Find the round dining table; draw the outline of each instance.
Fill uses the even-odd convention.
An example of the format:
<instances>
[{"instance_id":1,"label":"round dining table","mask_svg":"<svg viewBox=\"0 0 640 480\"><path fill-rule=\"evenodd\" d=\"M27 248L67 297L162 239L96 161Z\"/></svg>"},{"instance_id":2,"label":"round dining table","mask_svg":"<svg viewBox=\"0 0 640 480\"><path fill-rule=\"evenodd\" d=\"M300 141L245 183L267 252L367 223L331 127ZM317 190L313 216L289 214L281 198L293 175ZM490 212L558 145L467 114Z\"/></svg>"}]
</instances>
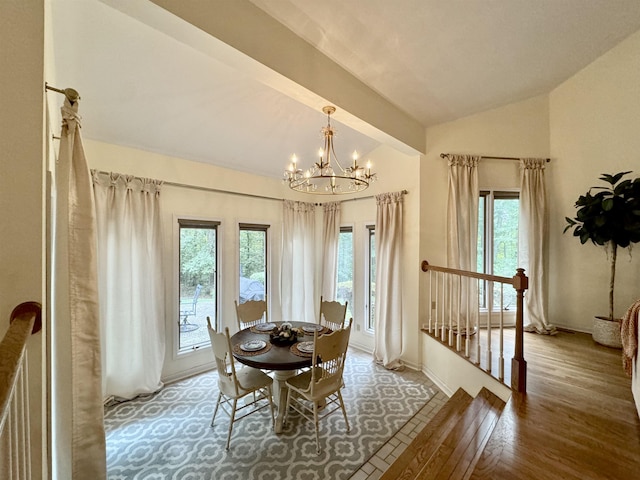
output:
<instances>
[{"instance_id":1,"label":"round dining table","mask_svg":"<svg viewBox=\"0 0 640 480\"><path fill-rule=\"evenodd\" d=\"M274 386L273 390L274 400L277 408L276 421L274 429L277 434L282 432L286 403L287 389L285 381L295 375L297 370L303 368L311 366L311 355L303 356L292 352L291 344L281 346L270 342L269 331L259 331L252 327L248 327L234 334L231 338L234 359L239 362L254 368L273 371ZM305 330L304 336L298 338L295 343L306 341L313 341L313 328L321 329L319 324L305 322L288 322L293 328L297 327ZM249 342L263 340L269 348L264 347L265 352L244 352L239 346ZM278 327L284 322L269 322Z\"/></svg>"}]
</instances>

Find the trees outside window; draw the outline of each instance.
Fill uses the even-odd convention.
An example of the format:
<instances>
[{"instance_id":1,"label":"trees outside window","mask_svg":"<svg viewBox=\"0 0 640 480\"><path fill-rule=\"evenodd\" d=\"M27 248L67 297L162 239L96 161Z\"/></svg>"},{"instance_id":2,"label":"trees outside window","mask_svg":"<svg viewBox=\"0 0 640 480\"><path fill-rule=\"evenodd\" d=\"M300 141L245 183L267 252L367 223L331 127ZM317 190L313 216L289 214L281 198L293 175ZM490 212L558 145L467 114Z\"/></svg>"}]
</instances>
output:
<instances>
[{"instance_id":1,"label":"trees outside window","mask_svg":"<svg viewBox=\"0 0 640 480\"><path fill-rule=\"evenodd\" d=\"M268 225L244 224L240 224L239 229L239 294L238 303L240 304L250 300L266 300L268 295L267 286L267 256L268 252L267 237Z\"/></svg>"},{"instance_id":2,"label":"trees outside window","mask_svg":"<svg viewBox=\"0 0 640 480\"><path fill-rule=\"evenodd\" d=\"M375 230L375 226L367 226L368 236L368 258L367 281L368 288L367 303L366 307L368 312L366 328L371 331L373 331L375 326L375 310L376 298L375 294L376 290L376 253Z\"/></svg>"},{"instance_id":3,"label":"trees outside window","mask_svg":"<svg viewBox=\"0 0 640 480\"><path fill-rule=\"evenodd\" d=\"M482 191L479 198L478 227L478 253L477 262L478 272L508 277L512 277L516 271L518 259L519 192ZM480 282L479 294L481 308L489 308L489 301L494 310L500 309L500 291L496 288L493 293L493 298L489 299L486 294L487 284ZM515 309L516 293L514 289L504 289L504 308L509 309Z\"/></svg>"},{"instance_id":4,"label":"trees outside window","mask_svg":"<svg viewBox=\"0 0 640 480\"><path fill-rule=\"evenodd\" d=\"M353 276L354 272L353 241L353 231L352 227L341 227L339 235L337 268L336 289L336 300L342 303L348 302L346 314L347 319L353 317L352 311L353 303Z\"/></svg>"},{"instance_id":5,"label":"trees outside window","mask_svg":"<svg viewBox=\"0 0 640 480\"><path fill-rule=\"evenodd\" d=\"M210 316L212 323L215 323L218 315L218 296L217 292L218 280L218 222L179 219L179 295L178 330L178 351L183 352L193 350L209 344L209 339L206 327L206 317Z\"/></svg>"}]
</instances>

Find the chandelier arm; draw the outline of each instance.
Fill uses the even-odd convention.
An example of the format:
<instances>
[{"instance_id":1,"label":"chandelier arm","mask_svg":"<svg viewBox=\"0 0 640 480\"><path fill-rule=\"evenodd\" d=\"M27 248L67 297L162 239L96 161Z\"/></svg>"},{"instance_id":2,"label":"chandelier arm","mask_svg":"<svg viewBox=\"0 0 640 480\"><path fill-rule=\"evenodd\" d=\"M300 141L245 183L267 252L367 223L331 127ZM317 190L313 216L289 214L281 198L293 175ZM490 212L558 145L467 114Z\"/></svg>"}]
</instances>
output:
<instances>
[{"instance_id":1,"label":"chandelier arm","mask_svg":"<svg viewBox=\"0 0 640 480\"><path fill-rule=\"evenodd\" d=\"M376 180L376 173L371 173L369 165L366 169L358 165L355 156L352 167L343 168L336 154L333 141L334 131L331 125L331 114L335 112L335 107L327 106L322 109L327 115L327 126L322 128L324 136L324 149L319 152L319 161L313 164L310 169L304 171L296 166L295 154L289 169L284 172L284 179L291 189L299 192L323 195L336 195L359 192L367 188L370 182ZM334 170L331 161L332 154L339 171Z\"/></svg>"}]
</instances>

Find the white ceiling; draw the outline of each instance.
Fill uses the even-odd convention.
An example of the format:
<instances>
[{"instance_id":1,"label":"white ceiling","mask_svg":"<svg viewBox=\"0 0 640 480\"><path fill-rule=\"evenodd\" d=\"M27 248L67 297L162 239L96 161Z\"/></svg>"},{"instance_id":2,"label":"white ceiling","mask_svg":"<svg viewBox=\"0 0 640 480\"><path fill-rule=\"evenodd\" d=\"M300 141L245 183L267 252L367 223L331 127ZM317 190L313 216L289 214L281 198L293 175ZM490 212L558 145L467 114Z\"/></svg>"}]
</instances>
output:
<instances>
[{"instance_id":1,"label":"white ceiling","mask_svg":"<svg viewBox=\"0 0 640 480\"><path fill-rule=\"evenodd\" d=\"M250 0L388 101L426 127L548 92L640 28L640 0ZM172 37L138 16L131 16L107 4L122 0L51 0L52 25L51 34L55 73L49 83L61 88L72 87L80 92L84 137L279 178L292 152L305 159L314 159L326 117L319 111L300 102L295 94L268 86L260 79ZM347 158L354 149L365 154L378 146L381 140L336 122L338 158Z\"/></svg>"}]
</instances>

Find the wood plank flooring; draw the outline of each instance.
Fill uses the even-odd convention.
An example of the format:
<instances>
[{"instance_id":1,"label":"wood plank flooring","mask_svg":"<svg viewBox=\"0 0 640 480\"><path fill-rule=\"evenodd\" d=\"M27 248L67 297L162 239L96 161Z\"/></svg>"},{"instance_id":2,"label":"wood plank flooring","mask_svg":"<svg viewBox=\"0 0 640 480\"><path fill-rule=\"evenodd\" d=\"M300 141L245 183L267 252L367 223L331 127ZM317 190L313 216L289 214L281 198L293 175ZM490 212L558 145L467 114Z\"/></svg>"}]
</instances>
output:
<instances>
[{"instance_id":1,"label":"wood plank flooring","mask_svg":"<svg viewBox=\"0 0 640 480\"><path fill-rule=\"evenodd\" d=\"M594 344L590 335L560 331L556 336L525 334L525 357L528 363L528 383L526 395L514 394L507 404L471 478L476 479L633 479L640 478L640 423L631 392L630 379L624 374L621 364L621 351Z\"/></svg>"}]
</instances>

